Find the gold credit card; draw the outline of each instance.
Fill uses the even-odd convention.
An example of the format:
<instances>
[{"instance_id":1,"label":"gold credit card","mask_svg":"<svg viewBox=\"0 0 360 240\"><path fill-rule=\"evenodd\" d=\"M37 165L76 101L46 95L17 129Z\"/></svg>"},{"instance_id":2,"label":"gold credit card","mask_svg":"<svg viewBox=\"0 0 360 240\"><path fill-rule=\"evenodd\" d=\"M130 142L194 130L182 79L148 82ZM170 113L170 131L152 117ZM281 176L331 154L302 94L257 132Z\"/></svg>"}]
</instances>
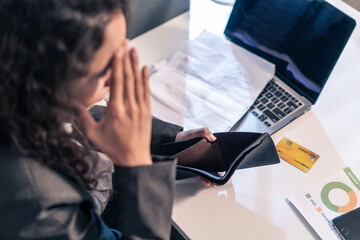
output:
<instances>
[{"instance_id":1,"label":"gold credit card","mask_svg":"<svg viewBox=\"0 0 360 240\"><path fill-rule=\"evenodd\" d=\"M284 160L296 167L305 172L308 172L319 158L320 156L316 154L308 149L304 147L285 137L277 144L276 148L279 156L279 157Z\"/></svg>"}]
</instances>

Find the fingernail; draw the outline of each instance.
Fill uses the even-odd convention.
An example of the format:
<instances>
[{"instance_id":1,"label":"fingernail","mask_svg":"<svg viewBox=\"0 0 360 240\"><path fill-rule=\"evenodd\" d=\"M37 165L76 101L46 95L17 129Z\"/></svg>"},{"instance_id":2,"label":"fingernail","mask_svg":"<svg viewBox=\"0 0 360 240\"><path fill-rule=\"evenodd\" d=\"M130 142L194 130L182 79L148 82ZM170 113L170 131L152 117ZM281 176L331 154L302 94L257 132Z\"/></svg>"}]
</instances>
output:
<instances>
[{"instance_id":1,"label":"fingernail","mask_svg":"<svg viewBox=\"0 0 360 240\"><path fill-rule=\"evenodd\" d=\"M122 47L117 51L116 55L117 57L122 58L124 54L124 50Z\"/></svg>"},{"instance_id":2,"label":"fingernail","mask_svg":"<svg viewBox=\"0 0 360 240\"><path fill-rule=\"evenodd\" d=\"M211 133L210 137L212 141L215 141L217 138L212 134Z\"/></svg>"},{"instance_id":3,"label":"fingernail","mask_svg":"<svg viewBox=\"0 0 360 240\"><path fill-rule=\"evenodd\" d=\"M143 66L142 69L142 73L144 76L144 77L148 78L149 76L149 70L147 66Z\"/></svg>"},{"instance_id":4,"label":"fingernail","mask_svg":"<svg viewBox=\"0 0 360 240\"><path fill-rule=\"evenodd\" d=\"M136 56L137 52L135 48L133 48L131 49L133 56Z\"/></svg>"}]
</instances>

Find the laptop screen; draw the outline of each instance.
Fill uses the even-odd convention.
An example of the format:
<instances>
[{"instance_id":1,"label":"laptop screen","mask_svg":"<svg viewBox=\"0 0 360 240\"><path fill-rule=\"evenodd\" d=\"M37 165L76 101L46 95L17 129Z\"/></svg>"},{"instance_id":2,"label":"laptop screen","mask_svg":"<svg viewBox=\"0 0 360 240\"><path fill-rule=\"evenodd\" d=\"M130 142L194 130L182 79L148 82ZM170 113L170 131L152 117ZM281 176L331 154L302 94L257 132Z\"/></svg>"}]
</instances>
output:
<instances>
[{"instance_id":1,"label":"laptop screen","mask_svg":"<svg viewBox=\"0 0 360 240\"><path fill-rule=\"evenodd\" d=\"M234 6L225 30L225 35L237 44L262 57L275 64L277 76L300 94L307 98L310 102L315 103L339 57L349 38L356 24L354 20L336 8L325 1L318 0L237 0Z\"/></svg>"}]
</instances>

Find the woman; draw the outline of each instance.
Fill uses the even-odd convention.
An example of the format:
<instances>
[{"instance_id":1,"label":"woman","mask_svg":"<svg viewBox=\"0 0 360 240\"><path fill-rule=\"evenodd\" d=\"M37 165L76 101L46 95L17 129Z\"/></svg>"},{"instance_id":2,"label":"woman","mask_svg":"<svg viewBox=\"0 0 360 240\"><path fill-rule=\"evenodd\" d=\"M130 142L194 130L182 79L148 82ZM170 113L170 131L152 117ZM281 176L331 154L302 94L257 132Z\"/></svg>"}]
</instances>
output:
<instances>
[{"instance_id":1,"label":"woman","mask_svg":"<svg viewBox=\"0 0 360 240\"><path fill-rule=\"evenodd\" d=\"M125 4L124 0L2 0L0 5L0 168L3 172L0 176L0 239L118 239L122 237L133 239L169 239L175 168L175 162L172 158L151 157L150 150L152 120L150 106L147 67L139 69L138 55L135 49L129 50L126 39ZM99 156L91 150L89 141L110 158L114 165L113 187L121 195L112 201L110 223L121 231L110 229L96 212L94 202L89 192L97 188L101 173L97 172ZM98 123L93 119L87 109L110 91L111 96L105 114ZM177 135L180 140L203 134L211 141L211 132L201 129L191 132L182 132Z\"/></svg>"}]
</instances>

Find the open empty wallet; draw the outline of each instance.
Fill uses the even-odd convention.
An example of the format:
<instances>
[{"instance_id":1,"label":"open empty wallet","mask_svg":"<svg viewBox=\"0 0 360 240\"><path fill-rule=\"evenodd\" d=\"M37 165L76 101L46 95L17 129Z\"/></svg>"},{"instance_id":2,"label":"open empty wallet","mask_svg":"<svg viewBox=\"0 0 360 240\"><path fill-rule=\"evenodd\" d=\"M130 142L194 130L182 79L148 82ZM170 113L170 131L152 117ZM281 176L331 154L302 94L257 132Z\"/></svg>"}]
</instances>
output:
<instances>
[{"instance_id":1,"label":"open empty wallet","mask_svg":"<svg viewBox=\"0 0 360 240\"><path fill-rule=\"evenodd\" d=\"M201 138L196 138L178 142L169 143L164 145L165 151L170 155L178 159L177 169L189 172L200 176L217 185L223 185L229 180L236 169L247 168L279 163L279 158L274 144L268 133L234 132L223 132L221 133L214 133L217 139L215 142L209 142L205 139ZM223 172L220 176L219 172Z\"/></svg>"}]
</instances>

